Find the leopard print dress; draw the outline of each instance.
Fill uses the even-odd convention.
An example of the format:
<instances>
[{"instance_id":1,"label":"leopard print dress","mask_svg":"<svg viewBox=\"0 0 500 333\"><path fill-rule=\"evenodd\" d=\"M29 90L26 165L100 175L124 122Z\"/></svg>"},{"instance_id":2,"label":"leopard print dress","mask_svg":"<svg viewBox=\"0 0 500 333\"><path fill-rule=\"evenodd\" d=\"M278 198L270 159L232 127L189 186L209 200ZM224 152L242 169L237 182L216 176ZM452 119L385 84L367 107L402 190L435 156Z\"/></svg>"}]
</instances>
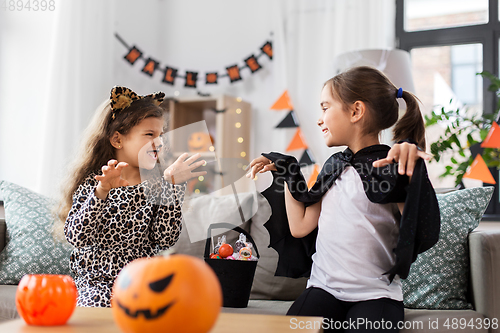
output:
<instances>
[{"instance_id":1,"label":"leopard print dress","mask_svg":"<svg viewBox=\"0 0 500 333\"><path fill-rule=\"evenodd\" d=\"M64 229L67 240L75 247L70 258L70 267L75 276L75 281L78 291L78 306L89 307L110 307L111 294L113 283L121 269L128 263L137 258L153 256L162 250L171 247L179 238L182 223L181 207L184 197L185 185L171 185L161 178L157 180L147 180L138 185L115 188L110 191L106 200L101 200L95 196L95 189L98 182L91 173L73 194L73 204L66 221Z\"/></svg>"}]
</instances>

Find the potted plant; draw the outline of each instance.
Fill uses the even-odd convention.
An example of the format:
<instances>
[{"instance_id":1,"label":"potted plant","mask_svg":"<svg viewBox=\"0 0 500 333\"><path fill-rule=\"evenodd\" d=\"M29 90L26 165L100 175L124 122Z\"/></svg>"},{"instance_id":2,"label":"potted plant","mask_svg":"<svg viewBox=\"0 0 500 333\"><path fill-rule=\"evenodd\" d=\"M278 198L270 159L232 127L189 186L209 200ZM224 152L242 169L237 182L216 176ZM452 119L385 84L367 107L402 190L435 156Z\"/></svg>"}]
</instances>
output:
<instances>
[{"instance_id":1,"label":"potted plant","mask_svg":"<svg viewBox=\"0 0 500 333\"><path fill-rule=\"evenodd\" d=\"M486 137L494 121L498 121L499 106L494 114L483 114L475 112L462 108L458 108L450 109L443 106L440 110L433 110L430 116L425 115L424 119L426 128L438 125L444 125L445 129L444 134L440 136L438 140L430 144L430 149L433 156L432 161L438 162L447 158L451 163L445 166L445 171L438 177L442 178L450 176L455 177L455 185L459 185L463 188L462 179L468 167L472 162L477 154L480 153L488 167L493 167L500 168L500 149L496 148L481 148L480 144ZM492 82L487 90L495 92L500 98L500 79L486 71L477 74L489 79Z\"/></svg>"}]
</instances>

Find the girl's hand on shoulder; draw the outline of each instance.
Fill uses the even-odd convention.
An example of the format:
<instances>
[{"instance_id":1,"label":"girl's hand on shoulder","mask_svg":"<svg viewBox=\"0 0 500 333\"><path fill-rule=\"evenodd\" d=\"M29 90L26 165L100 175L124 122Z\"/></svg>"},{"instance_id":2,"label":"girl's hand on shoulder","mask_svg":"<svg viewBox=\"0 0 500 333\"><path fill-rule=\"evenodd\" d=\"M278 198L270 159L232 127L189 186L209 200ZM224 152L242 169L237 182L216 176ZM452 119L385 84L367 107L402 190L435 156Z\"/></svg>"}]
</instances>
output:
<instances>
[{"instance_id":1,"label":"girl's hand on shoulder","mask_svg":"<svg viewBox=\"0 0 500 333\"><path fill-rule=\"evenodd\" d=\"M427 161L431 159L432 155L426 153L418 149L418 148L415 144L404 142L399 144L395 144L390 150L386 158L375 161L373 164L374 167L382 167L389 164L394 163L399 163L398 172L401 175L406 175L411 177L413 173L417 159L421 158Z\"/></svg>"},{"instance_id":2,"label":"girl's hand on shoulder","mask_svg":"<svg viewBox=\"0 0 500 333\"><path fill-rule=\"evenodd\" d=\"M199 153L197 153L188 158L189 154L184 152L175 162L164 171L164 179L173 184L179 184L187 181L190 179L201 176L208 173L205 171L193 172L193 170L201 166L205 165L206 161L203 160L199 161L195 161L202 155Z\"/></svg>"},{"instance_id":3,"label":"girl's hand on shoulder","mask_svg":"<svg viewBox=\"0 0 500 333\"><path fill-rule=\"evenodd\" d=\"M129 185L129 182L122 178L121 179L121 175L122 169L129 165L125 162L119 162L113 159L109 161L108 160L108 164L102 167L102 175L96 175L95 179L99 181L97 188L97 192L98 191L103 194L103 191L106 195L112 188L115 188Z\"/></svg>"},{"instance_id":4,"label":"girl's hand on shoulder","mask_svg":"<svg viewBox=\"0 0 500 333\"><path fill-rule=\"evenodd\" d=\"M270 160L263 156L261 156L251 161L249 167L247 168L250 168L250 172L246 175L247 178L254 179L256 174L259 173L263 173L267 171L277 171L275 164L270 161Z\"/></svg>"}]
</instances>

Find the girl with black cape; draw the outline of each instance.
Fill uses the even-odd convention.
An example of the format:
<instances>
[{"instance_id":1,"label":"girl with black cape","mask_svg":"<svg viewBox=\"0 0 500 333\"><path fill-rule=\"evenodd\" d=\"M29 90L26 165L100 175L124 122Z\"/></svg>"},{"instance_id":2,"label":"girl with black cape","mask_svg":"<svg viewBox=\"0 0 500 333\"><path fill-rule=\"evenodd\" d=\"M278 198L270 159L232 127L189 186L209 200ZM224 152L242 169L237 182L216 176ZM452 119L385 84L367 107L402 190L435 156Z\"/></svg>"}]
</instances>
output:
<instances>
[{"instance_id":1,"label":"girl with black cape","mask_svg":"<svg viewBox=\"0 0 500 333\"><path fill-rule=\"evenodd\" d=\"M276 275L293 277L310 276L307 288L289 309L288 315L324 316L323 327L325 331L339 330L372 331L375 322L380 331L397 332L398 323L405 319L400 278L406 278L411 264L418 254L432 247L439 238L440 218L436 195L429 181L423 160L418 159L413 170L413 158L427 156L416 147L425 147L425 129L417 100L411 93L396 88L384 74L370 67L357 67L336 76L325 83L321 95L322 114L318 122L327 146L348 146L346 150L331 156L325 163L313 187L309 191L296 158L278 153L264 154L250 163L252 177L258 172L273 171L273 183L263 194L273 207L273 214L265 225L271 236L271 245L280 253ZM379 143L379 132L394 125L394 139L400 143L392 149ZM398 98L403 98L408 106L405 115L398 121ZM406 160L410 165L404 174ZM401 161L399 166L390 162Z\"/></svg>"}]
</instances>

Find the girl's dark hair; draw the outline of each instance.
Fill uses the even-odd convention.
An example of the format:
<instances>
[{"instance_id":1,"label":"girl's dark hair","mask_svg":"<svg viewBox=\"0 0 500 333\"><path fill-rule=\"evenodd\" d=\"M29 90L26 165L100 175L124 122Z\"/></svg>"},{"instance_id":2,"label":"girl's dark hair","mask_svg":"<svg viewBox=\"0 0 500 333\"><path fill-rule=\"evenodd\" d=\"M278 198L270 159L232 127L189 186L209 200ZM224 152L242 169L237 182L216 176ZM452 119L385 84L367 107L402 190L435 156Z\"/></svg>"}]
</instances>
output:
<instances>
[{"instance_id":1,"label":"girl's dark hair","mask_svg":"<svg viewBox=\"0 0 500 333\"><path fill-rule=\"evenodd\" d=\"M398 121L399 108L396 96L399 89L381 72L374 68L366 66L359 66L339 74L326 82L325 86L330 84L332 89L332 94L342 102L346 108L357 101L363 101L369 110L367 123L365 121L367 134L377 133L396 124L393 131L394 141L409 139L417 143L418 146L425 149L425 128L417 98L411 93L403 90L402 97L406 103L407 107L406 111L403 117Z\"/></svg>"},{"instance_id":2,"label":"girl's dark hair","mask_svg":"<svg viewBox=\"0 0 500 333\"><path fill-rule=\"evenodd\" d=\"M62 195L56 214L60 221L64 223L72 205L72 197L79 185L83 183L86 177L93 172L97 172L110 160L116 158L115 149L109 142L115 131L125 135L136 125L144 119L151 117L163 118L164 113L162 108L153 103L152 97L146 97L141 99L133 101L130 106L120 111L115 113L115 119L113 119L113 113L110 106L109 100L105 102L100 106L90 124L85 131L80 150L72 164L66 180L63 184L61 195Z\"/></svg>"}]
</instances>

